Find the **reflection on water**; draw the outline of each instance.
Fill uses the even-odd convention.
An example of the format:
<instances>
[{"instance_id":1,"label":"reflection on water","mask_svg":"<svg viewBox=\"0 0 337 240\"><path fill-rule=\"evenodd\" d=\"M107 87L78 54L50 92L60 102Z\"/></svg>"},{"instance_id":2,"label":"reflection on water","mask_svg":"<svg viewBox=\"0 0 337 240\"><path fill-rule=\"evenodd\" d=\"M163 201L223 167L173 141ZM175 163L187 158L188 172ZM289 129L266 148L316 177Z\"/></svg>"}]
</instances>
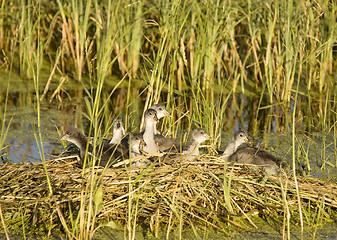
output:
<instances>
[{"instance_id":1,"label":"reflection on water","mask_svg":"<svg viewBox=\"0 0 337 240\"><path fill-rule=\"evenodd\" d=\"M3 162L9 161L13 163L24 162L40 162L41 160L40 152L37 141L40 143L38 130L37 127L37 116L36 112L32 106L28 106L24 107L10 107L7 111L7 124L12 116L9 128L8 134L6 138L6 149L2 158ZM69 127L74 124L73 114L70 114L66 111L68 108L63 111L51 106L47 108L42 108L40 118L43 149L47 160L53 157L50 155L59 153L62 149L61 143L58 139L60 138L57 129L64 129L64 126Z\"/></svg>"}]
</instances>

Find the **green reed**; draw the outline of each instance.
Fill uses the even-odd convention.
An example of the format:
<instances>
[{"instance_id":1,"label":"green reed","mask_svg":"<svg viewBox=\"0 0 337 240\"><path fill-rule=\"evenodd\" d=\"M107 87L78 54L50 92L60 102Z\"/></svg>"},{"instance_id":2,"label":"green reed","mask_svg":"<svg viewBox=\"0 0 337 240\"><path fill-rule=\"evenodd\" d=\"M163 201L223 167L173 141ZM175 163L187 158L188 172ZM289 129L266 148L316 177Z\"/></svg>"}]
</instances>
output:
<instances>
[{"instance_id":1,"label":"green reed","mask_svg":"<svg viewBox=\"0 0 337 240\"><path fill-rule=\"evenodd\" d=\"M90 123L89 135L93 135L92 143L94 146L99 144L99 140L108 133L106 132L102 135L101 131L104 121L108 123L107 119L111 119L110 114L106 115L109 106L106 100L103 104L102 99L103 89L105 84L105 80L110 69L119 56L111 58L112 51L117 38L112 30L113 17L118 12L118 8L115 8L109 4L105 10L107 14L107 21L102 27L101 31L95 33L100 40L95 61L92 65L88 65L91 70L89 78L89 86L88 88L83 85L85 91L88 98L86 98L87 117ZM76 219L75 225L72 226L72 230L73 234L81 239L90 239L96 228L95 223L96 216L99 212L99 202L101 202L102 197L96 197L98 196L102 196L101 189L99 186L99 179L97 179L94 168L96 162L92 160L92 164L88 166L91 168L90 182L84 183L85 189L82 193L81 206ZM107 97L108 100L117 88L115 86ZM103 11L97 3L95 3L97 13L98 12ZM99 154L94 148L93 155ZM101 16L96 15L98 21ZM130 213L130 220L133 215ZM132 233L131 229L129 229L129 233ZM85 165L82 172L84 172Z\"/></svg>"},{"instance_id":2,"label":"green reed","mask_svg":"<svg viewBox=\"0 0 337 240\"><path fill-rule=\"evenodd\" d=\"M234 103L230 109L224 101L232 98L231 93L240 93L260 99L260 110L256 109L254 129L265 129L269 131L273 129L272 122L279 117L273 109L275 105L284 104L284 108L290 108L290 101L294 100L294 84L297 79L301 81L299 98L304 102L310 102L305 112L305 129L311 129L312 125L324 128L327 122L331 127L333 115L331 111L333 91L331 85L335 81L333 54L335 32L334 28L335 4L329 8L319 3L312 3L313 7L292 2L240 2L232 3L224 1L209 2L205 5L197 0L189 3L181 1L168 2L162 1L151 2L145 1L129 4L124 1L103 2L91 1L72 1L68 3L58 0L47 9L44 5L40 17L46 28L40 28L40 36L47 39L43 51L45 59L44 64L53 66L57 73L66 76L74 76L81 81L89 75L95 75L100 71L97 56L105 43L101 42L107 28L116 40L111 44L110 58L117 57L117 61L106 69L107 77L118 74L125 77L130 86L136 85L141 88L139 92L129 89L127 94L139 95L144 98L145 108L154 103L160 101L181 112L203 112L202 125L206 126L213 136L219 136L222 130L229 130L232 126L224 124L236 107ZM18 46L13 48L20 60L16 65L24 75L30 77L29 62L32 58L38 37L33 24L37 16L34 4L26 6L21 0L19 9L12 9L6 3L3 7L6 12L13 12L21 22L17 32L14 25L2 28L2 34L16 40ZM226 115L219 116L220 107L215 110L211 106L217 105L228 108ZM311 107L323 110L318 117L312 118ZM263 118L266 113L270 117L265 126L260 125L259 119ZM223 122L221 127L217 122L215 129L210 128L215 118ZM320 102L316 92L323 94L326 98ZM108 9L115 9L114 15L109 16ZM196 97L197 99L182 98L183 95ZM67 83L61 80L60 84L67 88ZM131 102L128 100L127 114ZM49 82L58 81L52 77ZM10 50L5 47L4 52ZM179 118L180 113L174 118Z\"/></svg>"},{"instance_id":3,"label":"green reed","mask_svg":"<svg viewBox=\"0 0 337 240\"><path fill-rule=\"evenodd\" d=\"M140 1L133 3L126 1L66 1L58 0L45 7L46 2L27 4L23 1L2 2L1 9L4 13L0 19L0 44L3 56L10 54L13 64L27 80L33 79L36 93L37 133L36 137L43 161L45 161L40 128L40 105L50 88L42 85L41 69L52 69L48 83L55 83L67 90L70 81L59 79L74 79L81 82L82 89L77 98L86 102L84 114L90 122L89 133L94 136L93 144L97 144L100 138L108 134L112 114L124 113L126 125L130 130L139 124L138 120L142 115L142 110L158 102L164 102L173 116L163 121L172 135L177 135L178 130L194 128L193 124L206 128L220 148L222 131L232 131L234 126L244 127L247 120L251 132L255 135L262 130L269 132L275 131L287 133L290 125L292 138L292 156L294 170L296 155L305 154L305 164L310 168L307 149L297 141L297 131L310 131L322 130L336 133L336 62L334 53L336 34L336 3L289 1L241 1L233 2L225 0L209 1ZM69 229L69 236L74 235L82 239L89 238L95 229L95 196L99 189L92 165L92 176L83 192L81 206L78 216L74 216L71 226L67 226L68 222L63 221L64 227ZM138 205L137 196L129 195L128 237L133 239ZM229 201L230 179L224 188L227 208L231 206ZM179 205L172 199L178 215L183 218ZM324 166L329 156L322 152ZM40 97L40 88L48 90ZM245 120L244 110L250 113ZM335 166L337 162L336 152L334 150ZM19 19L19 24L12 19ZM298 127L297 122L304 122ZM99 132L104 127L104 133ZM120 88L121 94L116 93ZM52 189L49 182L50 194Z\"/></svg>"},{"instance_id":4,"label":"green reed","mask_svg":"<svg viewBox=\"0 0 337 240\"><path fill-rule=\"evenodd\" d=\"M61 15L62 20L58 22L62 25L62 44L61 46L65 45L64 48L66 48L65 53L69 57L73 64L75 69L75 75L78 80L82 80L82 75L85 70L85 66L88 64L87 59L90 58L91 49L93 45L93 40L90 36L89 28L91 24L93 24L90 20L90 15L92 12L92 1L70 1L69 4L64 6L60 0L57 0L58 7Z\"/></svg>"},{"instance_id":5,"label":"green reed","mask_svg":"<svg viewBox=\"0 0 337 240\"><path fill-rule=\"evenodd\" d=\"M1 124L0 137L0 150L3 150L5 147L6 138L8 134L8 132L10 128L11 122L13 118L12 116L8 123L7 121L6 123L7 113L7 103L9 90L10 84L10 79L8 81L6 94L5 97L4 102L5 100L6 104L0 108L0 112L2 120ZM10 76L8 77L10 78Z\"/></svg>"},{"instance_id":6,"label":"green reed","mask_svg":"<svg viewBox=\"0 0 337 240\"><path fill-rule=\"evenodd\" d=\"M47 169L46 165L46 161L44 152L42 132L41 133L40 108L40 95L39 91L40 85L40 74L43 63L43 50L45 45L45 41L41 37L40 33L41 25L40 10L40 5L36 4L33 12L30 8L26 8L23 4L21 6L22 16L21 20L23 25L23 29L20 33L20 46L29 50L22 50L19 52L25 55L20 58L28 65L24 66L24 73L27 77L31 77L33 78L36 97L36 102L35 107L37 115L36 130L34 134L46 175L50 196L53 192ZM36 45L33 44L33 33L38 32L37 36ZM31 45L35 46L34 50Z\"/></svg>"}]
</instances>

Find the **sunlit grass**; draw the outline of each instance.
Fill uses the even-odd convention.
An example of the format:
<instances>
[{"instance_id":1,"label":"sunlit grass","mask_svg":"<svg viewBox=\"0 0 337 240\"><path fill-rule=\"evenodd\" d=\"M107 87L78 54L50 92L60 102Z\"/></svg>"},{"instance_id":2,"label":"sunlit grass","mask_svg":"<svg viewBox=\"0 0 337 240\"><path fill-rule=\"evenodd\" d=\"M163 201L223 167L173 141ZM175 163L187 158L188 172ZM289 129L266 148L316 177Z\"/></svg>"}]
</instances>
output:
<instances>
[{"instance_id":1,"label":"sunlit grass","mask_svg":"<svg viewBox=\"0 0 337 240\"><path fill-rule=\"evenodd\" d=\"M47 180L49 193L53 195L53 188L49 178L43 146L40 117L40 107L44 100L51 101L57 96L57 101L71 97L85 104L76 110L75 125L79 123L78 118L86 118L89 124L87 133L92 136L94 146L109 135L111 120L114 114L124 116L126 129L134 131L140 124L143 111L154 103L163 102L171 112L172 117L163 121L162 128L173 137L197 127L204 127L210 134L218 149L221 145L223 131L233 132L234 128L248 130L254 137L261 131L291 134L292 141L290 150L295 183L297 165L304 166L310 173L310 148L297 137L299 132L325 131L334 136L333 142L324 137L316 161L323 168L337 166L336 150L332 153L326 150L336 146L336 56L336 4L319 2L308 3L280 1L239 1L235 2L221 1L137 1L133 3L125 1L58 1L52 2L33 2L15 1L3 2L1 9L4 13L0 18L0 44L4 61L1 66L11 71L18 70L24 79L34 82L37 119L35 134ZM70 215L68 219L59 207L57 213L68 238L90 239L95 232L98 214L105 196L100 185L101 178L96 176L94 163L86 163L90 170L90 177L82 185L79 209L75 213L69 204ZM300 192L296 187L298 206L290 208L286 193L287 189L287 184L282 186L284 236L290 237L290 216L294 211L303 231L303 223L320 224L324 214L324 200L314 212L301 206ZM138 181L149 181L141 177L133 182L130 172L128 186L126 225L127 238L134 239L141 205L143 186L137 186ZM199 237L189 211L183 208L183 197L179 192L164 199L171 208L167 231L169 237L172 225L178 228L178 237L182 236L184 223L189 222L196 236ZM221 204L230 213L240 208L231 195L236 192L232 188L232 176L223 171ZM4 146L8 129L6 103L1 111L4 120L1 127L0 149ZM158 236L160 218L159 210L152 215L150 226L153 234ZM209 185L205 185L187 206L191 207ZM70 82L78 82L81 87L74 92L70 87ZM49 79L43 79L41 73L43 69L49 71ZM59 86L54 89L50 87L51 82ZM11 85L7 87L6 101ZM246 219L254 226L247 214ZM242 209L236 212L246 214ZM21 212L23 224L25 215ZM26 225L22 224L24 235ZM83 167L82 176L87 171Z\"/></svg>"},{"instance_id":2,"label":"sunlit grass","mask_svg":"<svg viewBox=\"0 0 337 240\"><path fill-rule=\"evenodd\" d=\"M189 4L178 1L171 2L159 1L154 2L140 1L133 4L117 1L100 3L96 1L74 1L69 4L57 0L47 11L52 15L45 15L46 7L35 3L25 6L21 1L18 9L11 9L9 5L2 6L21 20L18 31L2 27L2 34L11 38L13 42L10 48L4 48L4 53L12 51L21 61L13 62L23 75L32 78L30 62L40 42L44 42L43 51L43 68L50 68L51 77L44 88L48 89L51 82L62 84L62 88L67 89L68 83L58 79L61 74L80 81L97 81L103 73L106 79L113 74L125 78L125 82L121 86L128 86L126 104L122 100L126 116L134 112L133 98L141 93L142 103L137 103L137 107L147 107L159 101L176 110L174 115L175 119L188 110L195 121L205 126L212 136L219 136L223 130L230 130L233 123L224 124L242 105L234 100L234 96L241 93L258 101L258 106L251 112L253 124L250 129L255 135L259 130L276 131L286 131L289 121L285 109L291 108L294 97L294 83L300 82L298 98L309 107L305 109L298 108L297 112L302 111L304 115L303 130L310 130L313 125L323 130L333 125L335 114L331 111L335 103L333 85L335 80L334 65L334 27L335 5L328 8L323 4L313 2L314 8L310 5L293 4L289 6L284 2L237 2L233 4L222 1L203 3L194 1ZM103 50L106 55L105 63L116 57L115 61L103 68L98 60ZM36 30L37 18L51 27ZM117 81L104 80L103 86L116 85ZM189 121L178 122L179 128L188 126ZM275 113L274 106L286 108ZM279 123L276 130L273 125L274 120ZM277 121L283 116L286 121L282 122ZM140 91L133 90L135 83ZM173 133L177 126L171 126ZM267 116L267 121L260 122ZM232 99L234 103L227 104ZM15 29L15 25L8 25ZM20 34L10 36L16 32ZM331 26L323 29L325 25Z\"/></svg>"},{"instance_id":3,"label":"sunlit grass","mask_svg":"<svg viewBox=\"0 0 337 240\"><path fill-rule=\"evenodd\" d=\"M312 125L323 129L332 125L333 114L330 110L334 103L331 83L335 80L333 69L333 23L328 20L333 18L334 12L316 2L315 8L294 4L288 7L286 3L280 2L275 4L256 2L229 4L225 2L209 3L205 6L197 1L190 4L179 2L168 3L159 1L155 3L142 1L129 5L121 1L104 3L75 1L68 5L59 0L47 10L55 13L51 18L37 12L38 5L21 6L15 14L21 19L20 35L12 37L21 48L14 47L3 50L19 53L20 62L15 62L24 76L33 77L29 65L38 44L37 32L34 23L39 16L45 22L50 22L50 28L40 28L40 39L47 44L43 48L44 57L50 54L51 58L44 58L44 66L50 65L54 77L47 82L54 81L59 82L55 73L72 76L81 82L84 75L95 82L99 74L109 75L114 74L124 76L128 87L135 83L145 90L142 94L145 108L158 101L165 102L172 108L176 108L178 117L180 112L190 111L203 113L202 125L213 126L216 117L215 129L207 127L213 137L230 128L217 122L224 123L229 117L231 111L235 113L236 104L228 106L225 99L232 98L231 93L255 94L260 95L259 107L256 111L255 127L251 129L255 134L258 129L275 130L271 124L278 117L272 109L276 105L283 104L285 108L289 108L294 97L294 82L301 81L299 98L308 103L310 107L304 111L306 117L304 130L311 129ZM102 49L107 49L105 61L117 57L115 62L102 69L97 59ZM320 32L318 19L323 25L329 23L332 27ZM320 109L318 117L311 115L312 107ZM259 121L265 114L269 115L266 123L262 126ZM127 90L133 97L140 94L131 88ZM221 105L216 112L206 108ZM320 18L320 11L325 11L326 18ZM217 114L227 108L226 114ZM40 11L47 11L43 4ZM132 102L128 94L128 106ZM284 131L280 125L276 131ZM324 94L324 99L315 93ZM67 83L62 82L63 87L67 88ZM280 112L286 117L286 111ZM5 33L8 28L1 28ZM127 106L125 112L130 112ZM287 121L281 124L287 125Z\"/></svg>"}]
</instances>

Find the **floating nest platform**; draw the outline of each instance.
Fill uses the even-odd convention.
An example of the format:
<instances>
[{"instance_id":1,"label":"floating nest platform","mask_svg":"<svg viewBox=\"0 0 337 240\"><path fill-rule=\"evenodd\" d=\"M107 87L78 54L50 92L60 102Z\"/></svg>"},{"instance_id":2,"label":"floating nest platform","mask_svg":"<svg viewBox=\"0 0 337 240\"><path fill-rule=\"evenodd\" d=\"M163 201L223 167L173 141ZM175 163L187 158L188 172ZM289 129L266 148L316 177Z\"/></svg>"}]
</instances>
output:
<instances>
[{"instance_id":1,"label":"floating nest platform","mask_svg":"<svg viewBox=\"0 0 337 240\"><path fill-rule=\"evenodd\" d=\"M280 176L267 176L261 171L242 166L229 166L221 160L205 156L189 164L178 162L173 164L163 163L157 163L144 169L132 170L127 166L116 169L90 168L83 170L78 167L76 158L61 158L47 161L46 166L50 183L49 187L44 167L41 163L37 164L0 164L0 205L7 229L20 229L22 225L34 227L46 225L44 230L52 231L58 227L65 232L69 231L71 218L76 218L80 212L80 206L88 206L92 203L92 210L96 225L111 223L121 226L127 225L130 220L144 226L144 223L156 235L160 227L170 231L178 226L205 228L212 227L220 231L229 232L236 228L256 227L252 216L257 215L261 217L268 215L283 222L285 216L290 216L290 222L299 223L299 204L302 211L308 213L320 212L327 219L337 208L337 184L307 177L297 177L297 184L292 176L284 173ZM102 194L98 194L101 188Z\"/></svg>"}]
</instances>

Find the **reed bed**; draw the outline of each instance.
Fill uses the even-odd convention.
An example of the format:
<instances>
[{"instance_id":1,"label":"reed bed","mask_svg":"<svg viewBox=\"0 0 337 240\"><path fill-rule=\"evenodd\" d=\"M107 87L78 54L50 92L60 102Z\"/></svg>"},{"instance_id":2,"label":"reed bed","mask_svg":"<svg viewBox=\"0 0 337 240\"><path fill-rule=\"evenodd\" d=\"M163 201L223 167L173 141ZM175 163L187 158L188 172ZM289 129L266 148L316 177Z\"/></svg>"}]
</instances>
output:
<instances>
[{"instance_id":1,"label":"reed bed","mask_svg":"<svg viewBox=\"0 0 337 240\"><path fill-rule=\"evenodd\" d=\"M289 223L297 223L299 218L298 209L298 198L301 202L305 216L312 215L304 224L312 225L318 222L309 222L314 219L321 221L328 219L331 213L337 209L337 184L316 179L297 177L297 181L300 198L296 195L296 185L292 176L285 173L277 177L265 176L262 172L239 166L228 166L218 159L205 156L193 162L186 164L182 161L158 163L145 169L131 170L127 166L121 168L111 169L96 168L93 174L89 168L82 174L74 158L55 159L46 162L47 169L52 189L52 195L48 189L48 182L42 164L1 164L0 169L0 206L7 219L6 223L10 229L25 229L26 233L39 226L40 230L45 231L51 234L57 231L65 232L70 237L74 237L70 229L72 218L76 218L81 200L90 201L83 192L91 177L94 176L96 189L94 201L95 207L94 214L96 218L93 222L98 222L95 227L113 222L116 226L127 226L131 210L134 224L146 225L155 237L161 229L166 229L168 235L177 229L195 228L205 230L210 227L231 236L233 229L244 229L256 227L252 216L257 215L263 218L270 218L283 219L288 216Z\"/></svg>"},{"instance_id":2,"label":"reed bed","mask_svg":"<svg viewBox=\"0 0 337 240\"><path fill-rule=\"evenodd\" d=\"M336 2L326 1L238 1L234 2L223 0L214 2L194 1L155 1L143 0L132 3L124 0L118 1L35 1L27 2L13 0L4 2L1 7L0 44L1 68L10 71L17 72L29 83L38 76L42 99L62 101L74 95L85 97L87 93L82 88L78 94L71 91L74 82L88 84L105 90L101 103L108 101L107 108L117 114L121 108L127 117L141 106L145 108L158 101L166 102L168 108L177 110L170 123L174 122L184 113L188 111L188 119L171 128L172 132L193 121L204 124L212 137L218 137L222 131L232 127L222 123L242 116L242 109L249 109L249 127L254 136L261 130L268 131L287 132L291 121L291 108L295 100L302 104L296 110L297 128L302 131L322 130L331 132L336 123L336 70ZM109 98L109 91L116 86L126 89L119 95ZM243 96L249 97L252 101L244 100Z\"/></svg>"}]
</instances>

